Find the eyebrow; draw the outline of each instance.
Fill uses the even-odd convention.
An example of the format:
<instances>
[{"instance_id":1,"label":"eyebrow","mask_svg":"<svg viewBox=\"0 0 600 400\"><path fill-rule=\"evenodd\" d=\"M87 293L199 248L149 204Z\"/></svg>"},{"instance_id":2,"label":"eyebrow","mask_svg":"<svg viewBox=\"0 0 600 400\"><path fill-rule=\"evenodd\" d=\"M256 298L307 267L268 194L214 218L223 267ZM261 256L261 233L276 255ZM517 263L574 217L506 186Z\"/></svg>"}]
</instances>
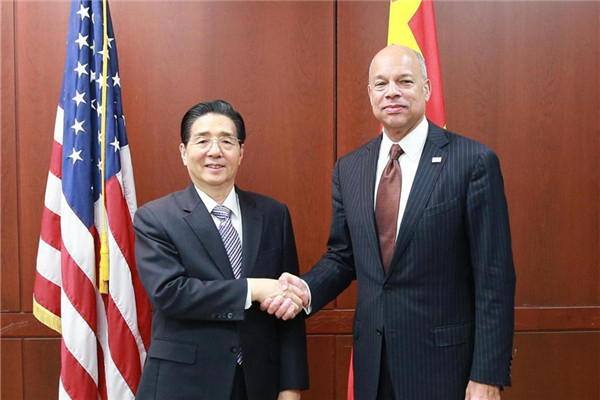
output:
<instances>
[{"instance_id":1,"label":"eyebrow","mask_svg":"<svg viewBox=\"0 0 600 400\"><path fill-rule=\"evenodd\" d=\"M192 137L206 136L210 135L210 132L206 131L202 131L204 132L200 132L192 133L191 136ZM219 136L229 136L236 137L236 135L230 132L224 131L218 132Z\"/></svg>"},{"instance_id":2,"label":"eyebrow","mask_svg":"<svg viewBox=\"0 0 600 400\"><path fill-rule=\"evenodd\" d=\"M399 78L414 77L414 74L410 73L404 73L400 75ZM379 79L387 79L387 77L380 75L378 75L374 77L374 80Z\"/></svg>"}]
</instances>

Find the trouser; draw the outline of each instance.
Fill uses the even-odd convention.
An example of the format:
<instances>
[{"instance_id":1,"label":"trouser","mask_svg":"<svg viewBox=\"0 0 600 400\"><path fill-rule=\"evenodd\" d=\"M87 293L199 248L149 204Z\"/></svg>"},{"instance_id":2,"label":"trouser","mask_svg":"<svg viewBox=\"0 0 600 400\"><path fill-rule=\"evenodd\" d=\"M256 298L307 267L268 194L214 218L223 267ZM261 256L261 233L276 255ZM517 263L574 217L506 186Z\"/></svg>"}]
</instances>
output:
<instances>
[{"instance_id":1,"label":"trouser","mask_svg":"<svg viewBox=\"0 0 600 400\"><path fill-rule=\"evenodd\" d=\"M393 400L395 399L393 391L393 387L392 382L387 354L385 342L385 338L384 337L382 345L381 364L380 368L378 388L377 395L377 400Z\"/></svg>"},{"instance_id":2,"label":"trouser","mask_svg":"<svg viewBox=\"0 0 600 400\"><path fill-rule=\"evenodd\" d=\"M242 365L237 365L232 389L231 400L248 400L248 396L247 394L245 380Z\"/></svg>"}]
</instances>

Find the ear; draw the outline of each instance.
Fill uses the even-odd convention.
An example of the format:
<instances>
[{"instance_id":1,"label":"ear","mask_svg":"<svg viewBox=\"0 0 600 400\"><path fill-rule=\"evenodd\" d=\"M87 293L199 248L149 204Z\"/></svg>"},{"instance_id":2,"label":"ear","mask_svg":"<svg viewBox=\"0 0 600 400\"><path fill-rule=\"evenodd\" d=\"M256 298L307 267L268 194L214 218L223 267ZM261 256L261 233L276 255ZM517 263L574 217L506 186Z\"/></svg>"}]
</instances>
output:
<instances>
[{"instance_id":1,"label":"ear","mask_svg":"<svg viewBox=\"0 0 600 400\"><path fill-rule=\"evenodd\" d=\"M431 83L429 79L428 79L424 82L425 100L428 101L429 101L431 94Z\"/></svg>"},{"instance_id":2,"label":"ear","mask_svg":"<svg viewBox=\"0 0 600 400\"><path fill-rule=\"evenodd\" d=\"M179 148L182 160L184 166L187 166L187 157L186 146L182 143L181 142Z\"/></svg>"},{"instance_id":3,"label":"ear","mask_svg":"<svg viewBox=\"0 0 600 400\"><path fill-rule=\"evenodd\" d=\"M244 154L244 144L241 144L240 149L240 156L238 160L238 166L241 165L241 162L243 158Z\"/></svg>"},{"instance_id":4,"label":"ear","mask_svg":"<svg viewBox=\"0 0 600 400\"><path fill-rule=\"evenodd\" d=\"M367 88L370 104L373 105L372 90L371 86L369 85L371 84L367 84Z\"/></svg>"}]
</instances>

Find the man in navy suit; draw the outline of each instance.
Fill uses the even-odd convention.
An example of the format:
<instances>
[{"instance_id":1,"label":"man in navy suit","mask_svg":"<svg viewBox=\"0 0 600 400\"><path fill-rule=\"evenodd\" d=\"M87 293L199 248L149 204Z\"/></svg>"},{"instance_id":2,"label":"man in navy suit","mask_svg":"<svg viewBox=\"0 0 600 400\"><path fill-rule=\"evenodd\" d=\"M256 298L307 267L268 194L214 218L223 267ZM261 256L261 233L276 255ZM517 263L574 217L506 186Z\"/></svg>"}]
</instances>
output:
<instances>
[{"instance_id":1,"label":"man in navy suit","mask_svg":"<svg viewBox=\"0 0 600 400\"><path fill-rule=\"evenodd\" d=\"M369 71L368 92L374 116L383 124L383 134L337 161L334 172L332 190L332 219L327 251L313 269L300 279L289 274L281 276L282 285L303 288L308 313L315 313L342 292L355 278L358 282L358 294L353 326L354 344L354 395L356 400L498 400L502 386L510 385L510 369L514 323L514 293L515 281L507 207L498 158L490 149L481 144L438 127L424 117L431 90L423 57L409 48L391 44L373 58ZM281 304L282 298L266 299L261 306L279 317L292 318L298 311Z\"/></svg>"},{"instance_id":2,"label":"man in navy suit","mask_svg":"<svg viewBox=\"0 0 600 400\"><path fill-rule=\"evenodd\" d=\"M290 216L285 205L267 197L241 190L233 184L244 154L245 127L241 115L225 102L217 100L194 105L182 119L180 153L192 181L187 188L146 204L137 211L134 220L136 239L136 259L141 279L153 305L152 338L136 399L144 400L191 400L300 400L300 390L309 387L304 320L300 319L285 322L260 310L258 303L268 296L280 295L286 297L286 304L302 302L292 287L283 291L277 279L283 272L298 274L297 255Z\"/></svg>"}]
</instances>

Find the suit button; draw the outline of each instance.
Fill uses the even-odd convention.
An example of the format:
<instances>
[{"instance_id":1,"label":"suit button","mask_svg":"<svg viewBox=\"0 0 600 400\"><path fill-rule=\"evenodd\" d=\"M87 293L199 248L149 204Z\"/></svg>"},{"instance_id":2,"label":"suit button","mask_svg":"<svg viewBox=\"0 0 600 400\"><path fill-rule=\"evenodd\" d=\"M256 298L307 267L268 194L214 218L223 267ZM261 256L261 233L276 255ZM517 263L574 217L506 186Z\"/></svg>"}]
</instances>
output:
<instances>
[{"instance_id":1,"label":"suit button","mask_svg":"<svg viewBox=\"0 0 600 400\"><path fill-rule=\"evenodd\" d=\"M227 318L230 319L232 319L234 315L234 314L230 312L230 313L227 314Z\"/></svg>"},{"instance_id":2,"label":"suit button","mask_svg":"<svg viewBox=\"0 0 600 400\"><path fill-rule=\"evenodd\" d=\"M378 335L381 336L383 333L383 329L379 328L376 329Z\"/></svg>"},{"instance_id":3,"label":"suit button","mask_svg":"<svg viewBox=\"0 0 600 400\"><path fill-rule=\"evenodd\" d=\"M392 290L392 286L390 285L386 285L388 284L384 285L384 291L388 292Z\"/></svg>"},{"instance_id":4,"label":"suit button","mask_svg":"<svg viewBox=\"0 0 600 400\"><path fill-rule=\"evenodd\" d=\"M230 348L231 353L233 353L237 354L239 352L239 348L235 346L234 346Z\"/></svg>"}]
</instances>

